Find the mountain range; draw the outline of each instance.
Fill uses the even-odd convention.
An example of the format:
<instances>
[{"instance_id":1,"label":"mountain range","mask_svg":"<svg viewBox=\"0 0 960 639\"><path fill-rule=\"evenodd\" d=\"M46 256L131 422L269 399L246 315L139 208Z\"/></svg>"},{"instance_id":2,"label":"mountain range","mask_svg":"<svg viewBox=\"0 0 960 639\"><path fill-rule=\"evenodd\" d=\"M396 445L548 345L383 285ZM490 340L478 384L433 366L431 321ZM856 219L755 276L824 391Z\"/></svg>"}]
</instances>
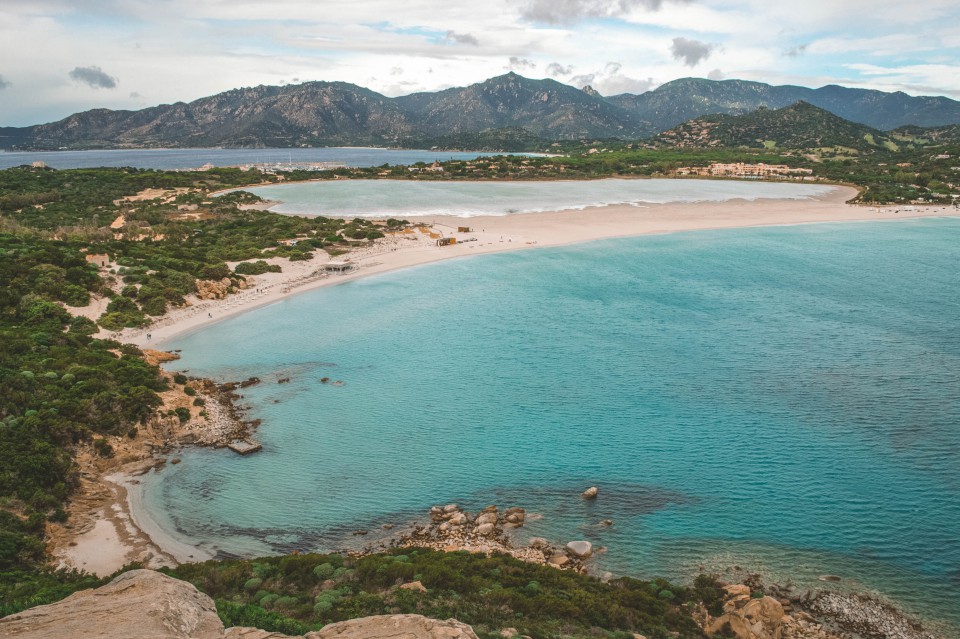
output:
<instances>
[{"instance_id":1,"label":"mountain range","mask_svg":"<svg viewBox=\"0 0 960 639\"><path fill-rule=\"evenodd\" d=\"M413 146L434 144L450 147L483 144L505 148L518 140L639 139L652 137L690 120L713 114L741 115L761 108L779 109L802 101L850 121L884 131L909 125L917 127L942 127L960 123L960 102L944 97L913 97L905 94L831 86L815 89L733 80L678 79L642 94L624 94L604 97L589 87L582 90L550 79L536 80L510 73L468 86L391 98L362 87L344 82L310 82L296 85L241 88L185 103L162 105L135 111L99 109L78 113L57 122L26 127L0 127L0 149L33 149L131 147L279 147L338 145Z\"/></svg>"}]
</instances>

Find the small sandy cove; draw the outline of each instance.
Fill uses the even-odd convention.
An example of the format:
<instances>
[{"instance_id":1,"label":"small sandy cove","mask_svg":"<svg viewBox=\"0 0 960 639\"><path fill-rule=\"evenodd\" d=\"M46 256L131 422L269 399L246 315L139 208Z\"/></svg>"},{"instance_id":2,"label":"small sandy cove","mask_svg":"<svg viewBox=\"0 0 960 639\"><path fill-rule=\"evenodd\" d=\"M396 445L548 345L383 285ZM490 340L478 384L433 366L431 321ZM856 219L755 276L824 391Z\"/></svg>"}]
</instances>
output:
<instances>
[{"instance_id":1,"label":"small sandy cove","mask_svg":"<svg viewBox=\"0 0 960 639\"><path fill-rule=\"evenodd\" d=\"M714 203L675 203L638 206L622 205L576 210L467 218L435 216L412 219L430 226L394 235L334 260L349 260L355 268L344 275L323 274L323 266L332 259L322 250L310 261L269 260L282 264L283 272L255 276L247 290L223 300L191 300L191 307L174 310L151 327L111 335L117 339L153 349L175 336L198 330L235 315L317 287L345 283L366 276L452 258L538 247L556 246L610 238L698 230L834 222L897 220L907 218L960 216L960 211L952 206L853 206L845 203L857 194L855 188L837 187L823 197L803 200L736 200ZM99 502L98 513L90 512L93 525L81 526L69 543L57 544L53 554L64 564L106 576L130 561L147 559L148 565L207 558L201 550L182 547L155 525L136 497L136 475L121 470L101 479L100 490L109 490L114 498ZM455 245L437 247L437 237L458 238ZM458 232L458 227L470 227L470 232Z\"/></svg>"}]
</instances>

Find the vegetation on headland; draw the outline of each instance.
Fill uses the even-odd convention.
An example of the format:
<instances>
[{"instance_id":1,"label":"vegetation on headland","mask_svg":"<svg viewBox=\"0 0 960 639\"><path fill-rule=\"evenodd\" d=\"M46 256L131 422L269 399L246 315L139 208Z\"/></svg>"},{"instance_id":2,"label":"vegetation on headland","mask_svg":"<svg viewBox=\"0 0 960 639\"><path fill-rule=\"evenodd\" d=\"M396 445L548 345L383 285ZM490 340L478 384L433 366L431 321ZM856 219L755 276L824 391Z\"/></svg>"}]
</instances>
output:
<instances>
[{"instance_id":1,"label":"vegetation on headland","mask_svg":"<svg viewBox=\"0 0 960 639\"><path fill-rule=\"evenodd\" d=\"M272 271L283 267L264 258L307 259L314 251L330 246L338 253L381 233L367 221L288 217L239 207L259 200L246 192L211 196L214 189L274 180L275 176L229 169L182 173L128 169L57 170L23 166L0 172L0 361L0 581L21 582L45 564L44 522L66 520L64 505L80 482L74 456L81 448L104 458L112 455L111 438L136 437L137 428L160 409L159 394L169 387L158 368L145 362L139 348L93 337L102 328L110 331L147 324L153 318L185 303L185 296L197 291L198 282L217 280L240 286L247 275ZM109 302L97 321L72 314L69 309L86 306L95 297ZM87 262L90 254L107 254L115 266L108 270ZM125 199L149 189L161 189L157 198L141 200ZM246 266L233 271L225 262L250 259Z\"/></svg>"},{"instance_id":2,"label":"vegetation on headland","mask_svg":"<svg viewBox=\"0 0 960 639\"><path fill-rule=\"evenodd\" d=\"M463 551L450 553L413 548L355 558L338 555L304 554L246 560L225 560L183 565L163 571L191 583L216 601L218 612L226 626L248 626L289 634L301 634L338 621L376 614L420 614L438 619L454 618L471 625L480 637L499 637L500 630L510 627L535 639L558 637L632 638L634 631L652 639L704 636L690 614L701 603L718 615L725 595L716 579L700 574L688 588L657 579L649 581L624 577L607 582L590 576L522 562L506 555L484 556ZM3 600L0 615L64 597L75 589L97 586L107 581L74 576L58 584L48 579L38 589L0 590ZM418 580L425 590L398 587Z\"/></svg>"}]
</instances>

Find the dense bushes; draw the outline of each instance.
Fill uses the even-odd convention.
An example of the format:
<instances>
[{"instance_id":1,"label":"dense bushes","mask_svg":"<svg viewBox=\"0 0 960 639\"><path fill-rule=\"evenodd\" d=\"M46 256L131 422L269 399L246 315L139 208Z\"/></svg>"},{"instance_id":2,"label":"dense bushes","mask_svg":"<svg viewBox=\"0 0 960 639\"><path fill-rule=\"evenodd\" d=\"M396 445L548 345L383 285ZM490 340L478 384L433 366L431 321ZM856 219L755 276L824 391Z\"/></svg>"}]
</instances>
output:
<instances>
[{"instance_id":1,"label":"dense bushes","mask_svg":"<svg viewBox=\"0 0 960 639\"><path fill-rule=\"evenodd\" d=\"M280 265L270 264L263 260L258 260L254 262L242 262L235 267L234 273L238 275L258 275L270 272L278 273L283 271Z\"/></svg>"},{"instance_id":2,"label":"dense bushes","mask_svg":"<svg viewBox=\"0 0 960 639\"><path fill-rule=\"evenodd\" d=\"M90 339L97 327L88 318L71 316L60 304L83 303L90 292L101 292L103 284L94 268L88 267L78 246L28 235L0 234L0 337L0 571L29 569L42 562L44 521L47 517L63 519L62 503L70 494L78 480L71 452L74 446L99 436L124 433L151 414L161 402L157 392L166 389L157 369L144 363L137 348ZM111 312L117 313L117 324L127 323L141 312L128 297L118 297L111 302ZM102 456L111 454L108 440L98 437L98 451Z\"/></svg>"},{"instance_id":3,"label":"dense bushes","mask_svg":"<svg viewBox=\"0 0 960 639\"><path fill-rule=\"evenodd\" d=\"M703 636L690 617L690 605L706 595L708 605L714 605L719 586L713 578L701 575L690 589L659 580L647 581L625 578L606 583L587 576L521 562L505 555L488 557L467 553L444 553L421 549L408 549L356 559L334 555L299 555L243 561L226 561L184 565L169 572L192 583L215 599L222 618L229 624L253 625L273 631L302 633L328 623L367 615L415 613L438 618L456 618L474 626L480 636L495 634L508 625L536 639L565 636L614 637L619 632L638 632L654 638ZM419 579L428 592L397 589L396 585Z\"/></svg>"}]
</instances>

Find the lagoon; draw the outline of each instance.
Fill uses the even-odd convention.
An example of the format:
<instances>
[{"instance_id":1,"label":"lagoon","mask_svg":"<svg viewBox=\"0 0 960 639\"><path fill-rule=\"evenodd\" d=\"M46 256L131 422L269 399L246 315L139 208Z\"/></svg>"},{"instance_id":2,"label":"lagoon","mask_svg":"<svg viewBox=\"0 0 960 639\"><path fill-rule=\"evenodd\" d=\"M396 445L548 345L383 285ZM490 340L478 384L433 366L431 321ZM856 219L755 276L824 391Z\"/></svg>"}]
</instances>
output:
<instances>
[{"instance_id":1,"label":"lagoon","mask_svg":"<svg viewBox=\"0 0 960 639\"><path fill-rule=\"evenodd\" d=\"M802 200L824 196L835 188L827 185L721 180L671 179L613 179L595 180L505 181L330 180L244 188L265 199L280 202L271 207L271 211L291 215L331 215L339 217L386 217L407 218L449 215L461 217L496 216L547 211L570 210L616 205L640 206L673 202L718 202L738 199L749 200L765 199Z\"/></svg>"}]
</instances>

